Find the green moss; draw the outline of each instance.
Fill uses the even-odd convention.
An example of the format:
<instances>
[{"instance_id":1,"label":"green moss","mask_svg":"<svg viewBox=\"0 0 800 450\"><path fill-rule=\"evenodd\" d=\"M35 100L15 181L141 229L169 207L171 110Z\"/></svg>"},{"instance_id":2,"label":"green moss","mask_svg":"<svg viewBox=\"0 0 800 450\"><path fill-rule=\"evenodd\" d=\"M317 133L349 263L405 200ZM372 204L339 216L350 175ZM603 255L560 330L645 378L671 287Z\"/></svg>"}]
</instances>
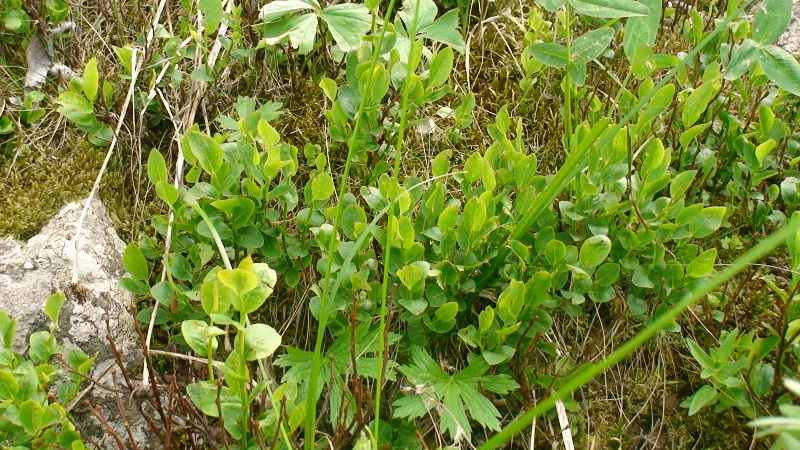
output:
<instances>
[{"instance_id":1,"label":"green moss","mask_svg":"<svg viewBox=\"0 0 800 450\"><path fill-rule=\"evenodd\" d=\"M10 236L21 239L31 238L67 203L84 198L88 195L101 168L107 149L96 147L85 141L81 133L68 131L63 143L53 148L48 147L44 140L32 140L19 148L17 158L3 157L0 161L0 209L0 236ZM127 217L132 205L129 200L124 200L125 178L112 166L104 175L100 195L109 208L112 217ZM130 231L133 225L117 220L122 229Z\"/></svg>"}]
</instances>

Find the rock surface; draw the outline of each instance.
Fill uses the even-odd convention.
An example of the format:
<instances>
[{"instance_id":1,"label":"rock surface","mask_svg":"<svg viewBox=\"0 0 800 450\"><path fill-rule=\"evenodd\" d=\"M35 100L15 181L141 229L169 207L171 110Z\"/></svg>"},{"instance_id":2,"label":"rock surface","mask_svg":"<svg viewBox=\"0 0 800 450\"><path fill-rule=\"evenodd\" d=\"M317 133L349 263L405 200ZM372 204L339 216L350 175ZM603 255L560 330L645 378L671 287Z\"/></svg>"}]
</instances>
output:
<instances>
[{"instance_id":1,"label":"rock surface","mask_svg":"<svg viewBox=\"0 0 800 450\"><path fill-rule=\"evenodd\" d=\"M69 203L37 235L24 243L10 238L0 240L0 307L19 321L14 343L15 351L25 352L30 333L49 329L49 320L42 311L45 299L50 295L60 290L67 292L67 299L61 312L57 341L66 348L79 347L90 356L98 355L92 371L92 378L105 386L121 386L120 368L112 369L117 364L106 336L111 333L127 369L131 370L141 366L141 353L134 327L134 319L128 310L133 297L119 286L118 280L126 273L121 263L124 244L117 235L103 205L96 199L91 205L81 231L78 259L79 282L72 286L72 272L75 260L75 227L84 203ZM93 405L102 407L108 421L120 417L113 393L95 386L86 398ZM147 448L147 424L136 410L125 411L140 448ZM79 407L74 412L80 426L93 435L103 434L99 425L88 413L82 419ZM127 440L128 434L121 423L110 423L119 436ZM103 441L111 445L110 436L102 436ZM122 403L129 407L126 397ZM117 448L116 444L105 448Z\"/></svg>"}]
</instances>

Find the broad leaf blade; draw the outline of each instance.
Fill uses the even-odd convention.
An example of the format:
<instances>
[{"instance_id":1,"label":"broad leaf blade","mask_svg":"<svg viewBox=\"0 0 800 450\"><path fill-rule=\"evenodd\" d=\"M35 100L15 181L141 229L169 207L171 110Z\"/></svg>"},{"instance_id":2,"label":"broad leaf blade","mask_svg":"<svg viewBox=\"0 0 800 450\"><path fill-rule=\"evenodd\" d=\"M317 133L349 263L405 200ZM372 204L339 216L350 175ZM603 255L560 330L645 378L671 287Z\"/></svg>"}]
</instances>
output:
<instances>
[{"instance_id":1,"label":"broad leaf blade","mask_svg":"<svg viewBox=\"0 0 800 450\"><path fill-rule=\"evenodd\" d=\"M199 0L198 9L204 13L205 17L205 34L209 35L217 30L222 20L223 12L222 0Z\"/></svg>"},{"instance_id":2,"label":"broad leaf blade","mask_svg":"<svg viewBox=\"0 0 800 450\"><path fill-rule=\"evenodd\" d=\"M419 29L419 36L424 37L442 43L451 47L460 52L464 52L465 43L460 31L459 20L459 14L457 10L451 10L429 25Z\"/></svg>"},{"instance_id":3,"label":"broad leaf blade","mask_svg":"<svg viewBox=\"0 0 800 450\"><path fill-rule=\"evenodd\" d=\"M573 60L579 61L588 62L600 56L606 49L613 39L614 33L613 28L608 27L604 27L587 32L576 39L571 47Z\"/></svg>"},{"instance_id":4,"label":"broad leaf blade","mask_svg":"<svg viewBox=\"0 0 800 450\"><path fill-rule=\"evenodd\" d=\"M566 67L568 59L566 47L553 43L537 43L528 47L528 51L535 59L548 66L559 69Z\"/></svg>"},{"instance_id":5,"label":"broad leaf blade","mask_svg":"<svg viewBox=\"0 0 800 450\"><path fill-rule=\"evenodd\" d=\"M784 50L774 46L767 46L759 49L759 62L761 66L768 78L781 88L786 90L796 95L800 96L800 65L794 57Z\"/></svg>"},{"instance_id":6,"label":"broad leaf blade","mask_svg":"<svg viewBox=\"0 0 800 450\"><path fill-rule=\"evenodd\" d=\"M654 45L661 23L661 18L662 4L661 0L641 0L641 3L651 10L646 16L639 16L628 19L625 28L623 42L623 47L625 55L631 60L637 48L641 46L650 47Z\"/></svg>"},{"instance_id":7,"label":"broad leaf blade","mask_svg":"<svg viewBox=\"0 0 800 450\"><path fill-rule=\"evenodd\" d=\"M792 17L792 0L765 0L758 6L753 24L752 39L760 44L765 45L774 43L789 27Z\"/></svg>"},{"instance_id":8,"label":"broad leaf blade","mask_svg":"<svg viewBox=\"0 0 800 450\"><path fill-rule=\"evenodd\" d=\"M627 17L646 16L651 13L648 7L636 1L630 0L569 0L569 3L580 13L588 16L602 18L618 18Z\"/></svg>"}]
</instances>

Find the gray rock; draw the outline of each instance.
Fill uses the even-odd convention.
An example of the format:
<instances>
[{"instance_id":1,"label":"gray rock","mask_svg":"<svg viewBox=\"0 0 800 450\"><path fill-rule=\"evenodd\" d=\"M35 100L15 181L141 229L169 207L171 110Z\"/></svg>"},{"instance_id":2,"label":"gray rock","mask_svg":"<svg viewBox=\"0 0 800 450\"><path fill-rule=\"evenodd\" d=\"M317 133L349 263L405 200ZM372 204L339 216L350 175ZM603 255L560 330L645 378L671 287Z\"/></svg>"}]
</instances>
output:
<instances>
[{"instance_id":1,"label":"gray rock","mask_svg":"<svg viewBox=\"0 0 800 450\"><path fill-rule=\"evenodd\" d=\"M72 272L75 260L74 242L75 226L83 208L82 203L69 203L37 235L24 243L10 238L0 240L0 308L19 320L14 346L14 351L25 352L30 333L49 329L49 320L42 311L45 299L60 290L67 292L67 299L61 312L57 341L67 349L79 347L90 356L98 355L91 374L103 386L121 387L122 379L106 335L111 333L128 371L141 367L141 352L138 337L134 330L134 319L128 310L133 297L120 287L118 281L126 272L121 262L124 244L117 235L103 205L96 199L91 205L81 231L78 259L78 283L72 285ZM84 399L104 410L103 414L120 437L128 441L128 434L121 420L113 393L95 385ZM140 448L148 448L147 442L154 442L148 436L146 422L130 404L126 395L122 394L125 413L134 432L134 438ZM80 402L74 413L80 427L103 440L105 448L118 448L93 416L87 412L81 413Z\"/></svg>"}]
</instances>

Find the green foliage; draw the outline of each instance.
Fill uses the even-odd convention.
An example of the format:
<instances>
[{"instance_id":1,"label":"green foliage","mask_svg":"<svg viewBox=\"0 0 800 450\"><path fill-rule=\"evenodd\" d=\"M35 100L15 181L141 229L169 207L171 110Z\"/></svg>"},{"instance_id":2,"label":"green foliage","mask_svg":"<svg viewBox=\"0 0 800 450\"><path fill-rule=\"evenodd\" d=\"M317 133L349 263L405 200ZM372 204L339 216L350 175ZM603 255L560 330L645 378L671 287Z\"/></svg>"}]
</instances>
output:
<instances>
[{"instance_id":1,"label":"green foliage","mask_svg":"<svg viewBox=\"0 0 800 450\"><path fill-rule=\"evenodd\" d=\"M794 449L800 447L800 410L797 405L790 403L780 405L781 416L764 417L751 421L750 425L754 427L758 430L757 436L774 435L779 436L771 447L772 450ZM795 396L800 396L800 383L793 379L787 377L784 381L786 388Z\"/></svg>"},{"instance_id":2,"label":"green foliage","mask_svg":"<svg viewBox=\"0 0 800 450\"><path fill-rule=\"evenodd\" d=\"M482 394L481 390L499 394L506 394L519 387L508 375L486 375L489 366L483 359L479 358L457 373L450 375L422 348L414 346L411 350L411 364L399 368L411 386L406 389L410 394L394 401L394 417L416 418L426 416L433 410L439 417L438 423L441 430L449 434L457 443L464 438L469 443L472 439L472 429L467 415L486 428L497 431L500 429L500 411Z\"/></svg>"},{"instance_id":3,"label":"green foliage","mask_svg":"<svg viewBox=\"0 0 800 450\"><path fill-rule=\"evenodd\" d=\"M30 337L30 344L27 357L11 350L17 322L0 309L0 333L3 339L3 347L0 351L0 442L5 448L24 449L35 449L54 446L75 449L85 448L80 435L64 407L77 395L94 361L78 348L67 352L56 343L55 336L59 313L65 299L64 292L58 292L47 299L44 310L53 323L50 330L33 333ZM69 377L64 377L64 369L52 364L51 360L54 355L64 356L60 359L69 371ZM57 384L56 395L52 396L53 389Z\"/></svg>"},{"instance_id":4,"label":"green foliage","mask_svg":"<svg viewBox=\"0 0 800 450\"><path fill-rule=\"evenodd\" d=\"M798 142L793 135L800 72L796 62L772 44L788 25L786 0L764 1L751 26L731 8L713 31L702 14L691 10L678 38L697 47L684 54L658 45L662 2L647 0L543 0L532 6L526 22L519 103L497 109L493 123L473 123L486 107L481 93L456 91L450 75L465 63L461 22L469 6L440 15L433 0L405 1L392 17L382 17L378 3L322 5L312 0L278 0L249 13L262 19L248 48L240 8L225 11L220 0L184 4L202 13L202 22L182 17L177 31L155 30L159 46L147 57L148 95L133 96L144 115L172 112L155 97L156 89L181 88L184 79L213 85L226 67L204 59L217 38L230 58L249 63L269 59L298 62L319 87L321 136L283 142L282 105L241 96L202 128L197 124L176 138L187 166L180 179L174 180L164 151L152 150L145 169L156 196L172 214L153 217L153 235L125 248L123 288L156 302L138 316L165 328L172 344L207 360L207 378L187 385L188 398L243 449L272 441L278 447L327 445L407 448L423 444L409 438L427 422L434 422L443 442L481 442L537 393L577 388L657 332L693 331L688 351L701 367L699 389L684 402L690 415L709 405L720 411L733 407L750 418L766 414L777 405L777 381L796 370L797 310L798 238L789 244L792 274L789 288L775 277L763 279L780 315L741 331L731 328L740 311L727 292L711 290L744 266L720 272L738 250L759 245L749 261L778 244L758 244L761 235L783 228L799 203ZM557 322L611 314L645 331L602 363L579 366L581 355L565 354L546 338ZM100 118L115 96L93 60L58 98L59 110L98 145L109 143L112 129ZM558 173L530 145L520 104L538 102L545 87L558 83L561 89L548 90L563 121ZM297 307L314 323L311 334L282 350L280 333L262 321L277 301L296 298L307 291L309 301ZM695 310L713 321L708 337L678 312L701 299ZM55 351L47 333L35 336L30 357L40 363ZM116 48L121 79L132 78L132 48ZM423 152L420 141L434 120L443 138ZM476 149L462 143L480 127L488 138ZM545 412L554 404L549 399L524 417ZM33 121L46 111L30 111L24 121ZM274 354L275 376L264 366ZM43 93L32 93L29 104L45 99ZM56 318L57 298L46 309ZM214 36L221 27L230 27L230 34ZM359 430L372 429L371 443Z\"/></svg>"},{"instance_id":5,"label":"green foliage","mask_svg":"<svg viewBox=\"0 0 800 450\"><path fill-rule=\"evenodd\" d=\"M87 63L84 69L83 77L72 78L69 83L69 89L59 95L57 102L60 106L57 111L76 125L82 131L87 132L89 141L95 145L102 146L109 145L113 137L113 131L110 125L99 120L95 108L98 102L98 94L100 83L97 62L93 57ZM113 89L109 86L102 89L104 105L113 104Z\"/></svg>"}]
</instances>

